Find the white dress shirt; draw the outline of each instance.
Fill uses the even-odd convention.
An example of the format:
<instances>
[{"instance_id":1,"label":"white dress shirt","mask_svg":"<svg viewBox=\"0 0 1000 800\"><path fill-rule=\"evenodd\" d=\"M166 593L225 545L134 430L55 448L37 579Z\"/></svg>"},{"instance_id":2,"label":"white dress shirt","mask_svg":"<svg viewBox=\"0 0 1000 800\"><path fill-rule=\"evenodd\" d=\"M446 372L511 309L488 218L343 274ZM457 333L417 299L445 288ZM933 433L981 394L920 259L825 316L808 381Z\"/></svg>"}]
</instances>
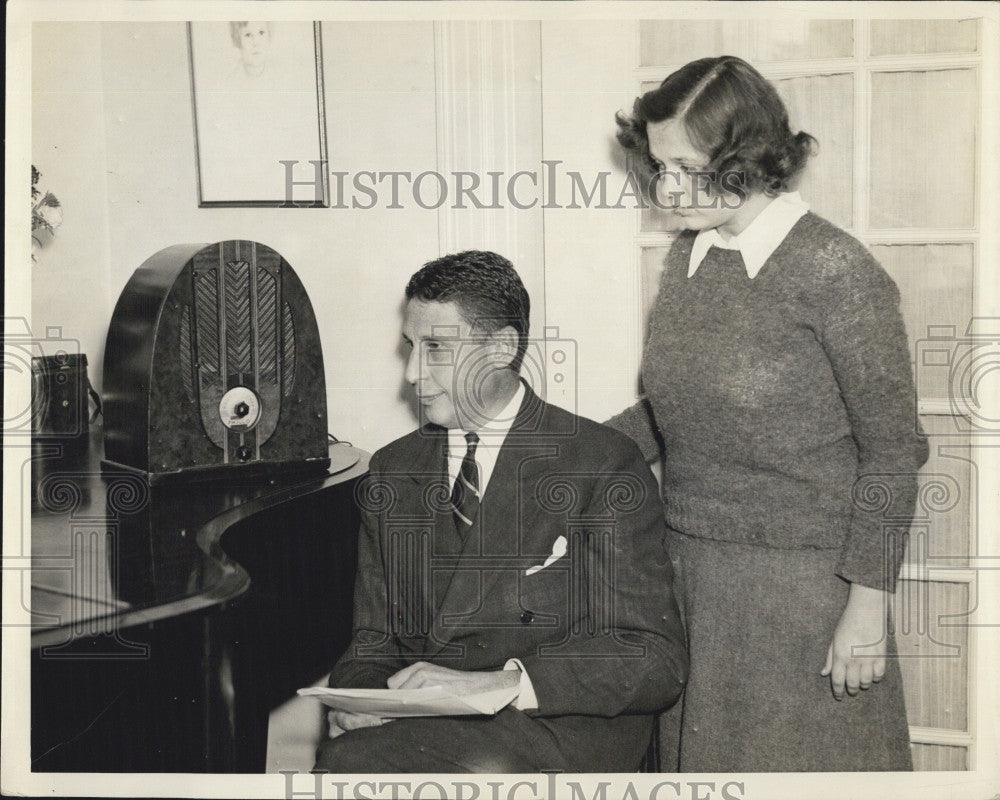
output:
<instances>
[{"instance_id":1,"label":"white dress shirt","mask_svg":"<svg viewBox=\"0 0 1000 800\"><path fill-rule=\"evenodd\" d=\"M475 453L476 462L479 470L479 497L483 496L495 466L501 448L520 408L525 394L524 385L519 383L514 395L498 416L474 431L480 437ZM460 429L448 429L448 456L449 486L453 487L458 476L468 447L465 437L467 431Z\"/></svg>"},{"instance_id":2,"label":"white dress shirt","mask_svg":"<svg viewBox=\"0 0 1000 800\"><path fill-rule=\"evenodd\" d=\"M755 278L767 260L785 238L794 225L810 209L798 192L782 193L774 198L740 234L725 241L718 230L713 228L699 232L694 241L689 263L688 278L693 276L712 246L740 251L750 280Z\"/></svg>"}]
</instances>

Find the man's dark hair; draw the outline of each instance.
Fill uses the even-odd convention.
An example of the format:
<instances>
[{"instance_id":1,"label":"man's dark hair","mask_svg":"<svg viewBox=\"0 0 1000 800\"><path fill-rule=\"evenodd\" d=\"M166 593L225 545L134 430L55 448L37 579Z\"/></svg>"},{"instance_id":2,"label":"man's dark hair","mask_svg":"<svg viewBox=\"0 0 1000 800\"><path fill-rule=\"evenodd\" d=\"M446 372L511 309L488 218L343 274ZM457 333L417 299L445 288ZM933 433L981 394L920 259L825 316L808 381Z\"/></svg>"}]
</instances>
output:
<instances>
[{"instance_id":1,"label":"man's dark hair","mask_svg":"<svg viewBox=\"0 0 1000 800\"><path fill-rule=\"evenodd\" d=\"M463 317L475 331L493 333L509 325L518 332L518 350L510 366L515 372L519 371L527 346L529 326L530 300L522 281L509 260L493 252L471 250L445 256L428 262L410 278L405 290L406 298L437 302L455 302Z\"/></svg>"}]
</instances>

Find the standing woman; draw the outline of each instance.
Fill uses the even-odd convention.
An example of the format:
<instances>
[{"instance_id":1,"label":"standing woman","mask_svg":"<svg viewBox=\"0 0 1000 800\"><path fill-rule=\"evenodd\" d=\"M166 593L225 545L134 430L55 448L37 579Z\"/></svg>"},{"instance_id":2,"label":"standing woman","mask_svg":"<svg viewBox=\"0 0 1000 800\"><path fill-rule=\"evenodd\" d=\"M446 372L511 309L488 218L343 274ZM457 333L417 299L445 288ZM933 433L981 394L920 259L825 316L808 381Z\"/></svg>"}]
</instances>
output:
<instances>
[{"instance_id":1,"label":"standing woman","mask_svg":"<svg viewBox=\"0 0 1000 800\"><path fill-rule=\"evenodd\" d=\"M683 231L667 256L642 358L644 399L609 422L634 437L650 461L662 456L669 545L680 566L691 657L690 680L682 700L679 757L665 752L662 768L698 772L902 770L912 769L899 665L887 617L887 596L894 591L905 542L898 528L883 531L885 513L897 518L912 515L918 469L927 458L927 445L916 424L913 380L897 287L859 241L813 213L789 186L811 153L813 137L790 131L787 112L773 87L744 60L728 56L692 61L635 102L632 115L618 114L619 140L656 174L654 199L674 213Z\"/></svg>"}]
</instances>

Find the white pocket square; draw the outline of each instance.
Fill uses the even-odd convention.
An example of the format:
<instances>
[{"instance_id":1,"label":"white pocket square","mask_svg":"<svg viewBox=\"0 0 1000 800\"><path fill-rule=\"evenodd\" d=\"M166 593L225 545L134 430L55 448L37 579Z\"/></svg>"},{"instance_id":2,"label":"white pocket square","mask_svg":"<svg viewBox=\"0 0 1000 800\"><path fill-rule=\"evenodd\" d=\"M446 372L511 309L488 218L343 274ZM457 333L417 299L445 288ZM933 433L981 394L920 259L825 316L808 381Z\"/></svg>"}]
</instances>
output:
<instances>
[{"instance_id":1,"label":"white pocket square","mask_svg":"<svg viewBox=\"0 0 1000 800\"><path fill-rule=\"evenodd\" d=\"M529 576L549 566L557 560L565 555L567 551L567 540L565 536L560 535L554 543L552 550L552 554L547 558L543 564L530 567L526 570L525 575Z\"/></svg>"}]
</instances>

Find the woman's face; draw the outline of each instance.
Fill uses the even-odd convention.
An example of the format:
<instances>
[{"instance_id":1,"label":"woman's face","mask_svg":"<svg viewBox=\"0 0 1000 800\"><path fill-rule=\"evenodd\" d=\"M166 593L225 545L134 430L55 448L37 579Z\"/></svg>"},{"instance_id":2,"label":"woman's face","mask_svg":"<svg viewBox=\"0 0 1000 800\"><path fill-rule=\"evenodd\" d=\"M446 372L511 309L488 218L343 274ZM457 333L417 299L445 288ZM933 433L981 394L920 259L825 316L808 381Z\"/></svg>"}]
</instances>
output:
<instances>
[{"instance_id":1,"label":"woman's face","mask_svg":"<svg viewBox=\"0 0 1000 800\"><path fill-rule=\"evenodd\" d=\"M646 124L649 150L659 172L656 188L658 203L680 218L684 227L691 230L705 230L717 228L728 236L736 235L745 228L757 213L757 202L733 190L740 187L741 176L735 173L718 177L719 183L710 189L708 179L704 173L710 160L709 156L699 150L690 142L682 120L675 118Z\"/></svg>"}]
</instances>

